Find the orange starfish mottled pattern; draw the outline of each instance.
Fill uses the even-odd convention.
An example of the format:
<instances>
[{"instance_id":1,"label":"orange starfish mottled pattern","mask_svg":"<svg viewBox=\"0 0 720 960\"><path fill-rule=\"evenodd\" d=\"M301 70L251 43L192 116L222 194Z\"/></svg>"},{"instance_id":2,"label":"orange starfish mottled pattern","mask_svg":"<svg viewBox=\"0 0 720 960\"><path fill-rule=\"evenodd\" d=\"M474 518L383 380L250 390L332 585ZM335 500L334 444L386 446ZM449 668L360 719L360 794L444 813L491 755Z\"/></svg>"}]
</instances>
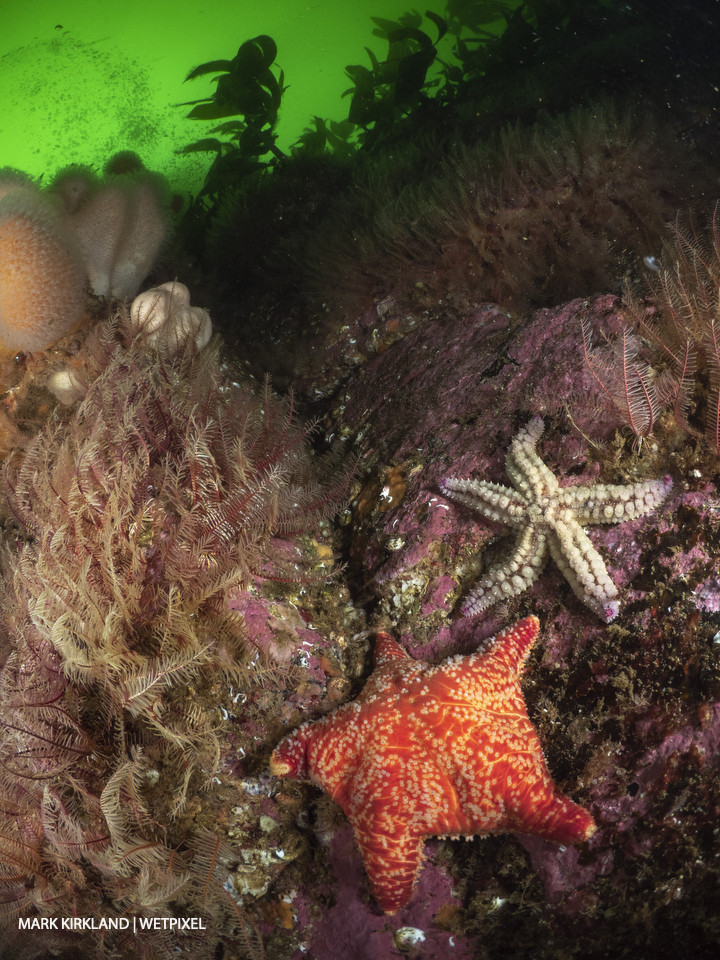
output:
<instances>
[{"instance_id":1,"label":"orange starfish mottled pattern","mask_svg":"<svg viewBox=\"0 0 720 960\"><path fill-rule=\"evenodd\" d=\"M465 836L512 831L536 835L564 844L588 839L596 830L591 814L558 792L546 767L538 737L528 717L519 682L520 673L540 630L537 617L529 617L498 635L484 649L469 656L456 656L435 666L412 659L389 634L379 633L375 653L375 669L359 697L318 721L305 723L276 747L269 766L274 775L313 780L340 804L354 829L375 898L384 912L393 913L409 902L423 856L424 838L435 835Z\"/></svg>"}]
</instances>

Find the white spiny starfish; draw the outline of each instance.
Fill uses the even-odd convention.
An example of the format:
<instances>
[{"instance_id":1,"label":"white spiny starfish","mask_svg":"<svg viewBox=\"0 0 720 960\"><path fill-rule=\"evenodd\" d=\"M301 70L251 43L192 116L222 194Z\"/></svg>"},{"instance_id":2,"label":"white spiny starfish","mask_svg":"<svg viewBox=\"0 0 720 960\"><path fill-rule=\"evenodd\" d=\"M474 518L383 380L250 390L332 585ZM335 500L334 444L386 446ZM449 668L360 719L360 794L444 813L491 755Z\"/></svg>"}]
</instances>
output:
<instances>
[{"instance_id":1,"label":"white spiny starfish","mask_svg":"<svg viewBox=\"0 0 720 960\"><path fill-rule=\"evenodd\" d=\"M655 509L667 495L672 485L670 478L625 485L602 484L561 488L555 476L536 452L536 444L544 428L543 420L537 416L523 428L511 443L506 459L506 470L513 488L490 482L455 478L445 480L441 488L447 496L472 508L492 520L518 528L519 532L512 553L506 561L491 568L472 590L463 608L465 614L472 615L528 589L540 574L549 553L580 600L607 622L619 612L618 591L601 557L582 528L586 524L609 524L637 518Z\"/></svg>"}]
</instances>

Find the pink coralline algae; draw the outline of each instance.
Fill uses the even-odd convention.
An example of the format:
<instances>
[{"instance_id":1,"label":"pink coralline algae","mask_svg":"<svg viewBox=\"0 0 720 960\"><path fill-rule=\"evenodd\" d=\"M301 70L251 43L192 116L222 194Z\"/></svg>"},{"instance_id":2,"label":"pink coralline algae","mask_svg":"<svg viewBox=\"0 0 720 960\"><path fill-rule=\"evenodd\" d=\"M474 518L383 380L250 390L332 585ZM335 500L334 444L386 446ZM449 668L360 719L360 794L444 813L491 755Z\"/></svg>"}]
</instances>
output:
<instances>
[{"instance_id":1,"label":"pink coralline algae","mask_svg":"<svg viewBox=\"0 0 720 960\"><path fill-rule=\"evenodd\" d=\"M350 551L361 565L364 581L381 602L388 617L404 629L406 616L419 614L429 627L448 625L448 610L457 606L478 576L484 546L493 541L482 562L485 569L503 555L503 527L449 503L441 491L448 476L471 477L498 483L505 482L504 458L514 435L531 414L542 415L548 425L538 451L563 487L642 482L667 473L656 456L628 457L613 471L602 468L600 454L585 437L600 445L609 443L618 425L598 416L597 398L582 359L581 314L611 328L619 322L612 297L602 297L590 304L579 300L555 311L541 310L515 325L495 307L478 308L473 317L448 318L424 326L369 363L334 410L339 430L360 435L367 453L362 466L370 484L390 468L402 472L407 487L402 501L383 511L380 496L373 502L360 492L356 499L356 522ZM628 572L637 571L638 537L649 536L657 520L631 521L612 528L593 528L588 536L621 590L630 587ZM577 603L570 597L558 605L559 581L556 571L549 567L529 594L539 600L542 612L578 611ZM673 507L667 502L657 516L671 515Z\"/></svg>"},{"instance_id":2,"label":"pink coralline algae","mask_svg":"<svg viewBox=\"0 0 720 960\"><path fill-rule=\"evenodd\" d=\"M367 899L365 878L350 828L343 825L336 828L327 842L329 872L325 884L307 893L296 893L292 900L292 908L297 920L296 930L299 946L290 956L290 960L301 960L309 955L318 960L334 960L338 957L349 960L384 960L397 955L398 931L416 930L417 949L409 954L427 960L445 960L448 956L458 960L473 960L478 954L478 936L465 936L457 930L458 903L453 896L453 880L446 870L435 864L429 864L420 876L414 900L394 918L392 923ZM335 901L332 905L318 912L315 899L318 893Z\"/></svg>"}]
</instances>

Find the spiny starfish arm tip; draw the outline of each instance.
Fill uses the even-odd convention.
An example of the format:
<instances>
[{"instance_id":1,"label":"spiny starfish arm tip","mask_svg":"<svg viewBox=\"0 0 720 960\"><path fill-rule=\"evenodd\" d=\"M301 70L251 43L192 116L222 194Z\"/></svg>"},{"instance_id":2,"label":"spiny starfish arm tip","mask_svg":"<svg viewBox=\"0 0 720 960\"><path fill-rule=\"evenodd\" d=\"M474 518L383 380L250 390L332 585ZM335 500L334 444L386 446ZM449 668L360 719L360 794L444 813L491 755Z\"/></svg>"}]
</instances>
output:
<instances>
[{"instance_id":1,"label":"spiny starfish arm tip","mask_svg":"<svg viewBox=\"0 0 720 960\"><path fill-rule=\"evenodd\" d=\"M673 485L670 477L666 477L661 480L651 480L625 485L601 484L592 487L584 486L561 488L559 502L563 507L571 510L580 524L614 524L639 518L653 511L666 499Z\"/></svg>"},{"instance_id":2,"label":"spiny starfish arm tip","mask_svg":"<svg viewBox=\"0 0 720 960\"><path fill-rule=\"evenodd\" d=\"M506 472L515 488L526 497L537 497L558 492L559 485L556 477L536 453L536 444L544 430L544 421L539 417L535 417L520 431L511 443L505 461Z\"/></svg>"},{"instance_id":3,"label":"spiny starfish arm tip","mask_svg":"<svg viewBox=\"0 0 720 960\"><path fill-rule=\"evenodd\" d=\"M549 553L568 582L576 596L606 622L613 619L619 613L618 590L603 561L582 528L573 520L560 527L548 537Z\"/></svg>"},{"instance_id":4,"label":"spiny starfish arm tip","mask_svg":"<svg viewBox=\"0 0 720 960\"><path fill-rule=\"evenodd\" d=\"M484 516L497 522L522 524L526 506L521 496L506 487L495 483L450 477L441 482L441 493L472 509L480 509Z\"/></svg>"},{"instance_id":5,"label":"spiny starfish arm tip","mask_svg":"<svg viewBox=\"0 0 720 960\"><path fill-rule=\"evenodd\" d=\"M538 578L545 564L547 556L547 538L544 533L526 527L517 538L512 551L507 560L494 566L474 587L465 602L462 609L466 616L476 615L500 601L509 599L526 591Z\"/></svg>"}]
</instances>

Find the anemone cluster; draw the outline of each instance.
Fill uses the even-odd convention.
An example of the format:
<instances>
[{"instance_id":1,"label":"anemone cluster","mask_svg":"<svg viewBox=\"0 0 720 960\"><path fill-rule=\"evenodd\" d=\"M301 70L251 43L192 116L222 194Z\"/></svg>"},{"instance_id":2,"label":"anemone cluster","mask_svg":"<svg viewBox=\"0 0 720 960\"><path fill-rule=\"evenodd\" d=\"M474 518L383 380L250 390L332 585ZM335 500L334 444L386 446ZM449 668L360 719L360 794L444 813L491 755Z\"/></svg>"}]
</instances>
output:
<instances>
[{"instance_id":1,"label":"anemone cluster","mask_svg":"<svg viewBox=\"0 0 720 960\"><path fill-rule=\"evenodd\" d=\"M136 295L168 233L168 189L162 177L144 169L138 159L121 154L109 161L102 178L82 167L72 167L60 172L47 189L41 189L21 172L7 169L0 172L0 346L9 352L42 350L78 326L84 309L86 281L95 295L107 298L123 298Z\"/></svg>"}]
</instances>

